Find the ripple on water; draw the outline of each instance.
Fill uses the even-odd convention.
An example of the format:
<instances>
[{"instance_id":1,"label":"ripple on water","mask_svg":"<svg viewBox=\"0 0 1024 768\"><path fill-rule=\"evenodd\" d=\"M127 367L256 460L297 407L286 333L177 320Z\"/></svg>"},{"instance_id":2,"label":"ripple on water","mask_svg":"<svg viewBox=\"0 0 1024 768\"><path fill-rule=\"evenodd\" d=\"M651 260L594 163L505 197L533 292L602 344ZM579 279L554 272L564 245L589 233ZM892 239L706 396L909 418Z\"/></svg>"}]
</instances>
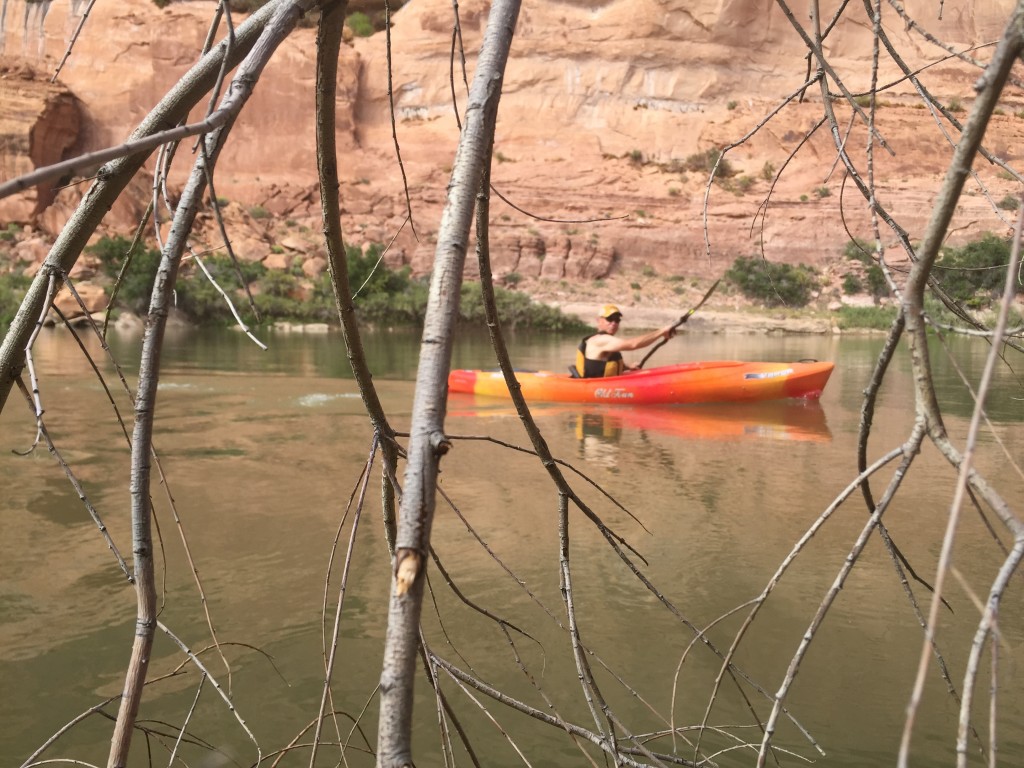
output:
<instances>
[{"instance_id":1,"label":"ripple on water","mask_svg":"<svg viewBox=\"0 0 1024 768\"><path fill-rule=\"evenodd\" d=\"M325 393L311 393L299 397L297 401L298 405L302 407L320 407L336 400L343 399L351 399L360 397L358 393L335 393L331 394Z\"/></svg>"}]
</instances>

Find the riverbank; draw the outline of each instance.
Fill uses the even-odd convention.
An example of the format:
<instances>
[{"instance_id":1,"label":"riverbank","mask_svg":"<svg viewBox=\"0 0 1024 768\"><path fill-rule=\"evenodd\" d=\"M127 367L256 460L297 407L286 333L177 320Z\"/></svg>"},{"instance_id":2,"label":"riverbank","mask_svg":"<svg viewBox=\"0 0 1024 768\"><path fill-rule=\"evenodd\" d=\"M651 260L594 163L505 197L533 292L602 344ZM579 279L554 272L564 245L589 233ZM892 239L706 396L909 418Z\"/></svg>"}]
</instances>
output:
<instances>
[{"instance_id":1,"label":"riverbank","mask_svg":"<svg viewBox=\"0 0 1024 768\"><path fill-rule=\"evenodd\" d=\"M687 321L686 327L689 332L718 333L770 333L823 334L849 332L850 329L841 329L833 313L801 315L783 310L777 313L748 309L728 311L702 308ZM683 305L679 307L633 307L621 306L625 320L623 327L627 332L659 328L677 322L689 309ZM587 323L593 322L597 305L592 303L570 302L556 305L565 314L574 316ZM856 329L861 332L871 329Z\"/></svg>"},{"instance_id":2,"label":"riverbank","mask_svg":"<svg viewBox=\"0 0 1024 768\"><path fill-rule=\"evenodd\" d=\"M894 311L885 298L877 302L865 294L846 295L839 285L822 282L806 306L767 306L749 299L731 282L721 279L710 294L712 280L685 280L642 274L617 274L605 280L579 282L531 280L502 281L504 290L498 290L499 313L507 327L566 328L577 322L585 329L593 326L598 306L609 302L619 307L624 316L623 332L630 334L674 324L691 309L700 306L687 322L687 333L787 334L820 335L887 331ZM337 326L337 314L327 288L307 291L306 309L314 299L319 302L317 311L292 316L276 282L268 289L257 282L253 292L267 322L280 331L324 333ZM407 281L402 291L416 293L404 303L413 311L389 315L387 306L398 299L371 295L356 298L357 317L369 326L415 324L424 317L427 289ZM221 297L209 291L202 295L191 288L194 278L179 286L179 296L202 296L184 304L193 312L171 312L175 321L184 325L231 325ZM77 291L97 322L102 323L109 289L102 277L77 283ZM469 280L463 288L461 320L472 325L482 320L482 309L479 285ZM74 323L83 322L82 309L75 298L62 292L55 301L62 313ZM123 307L113 316L119 331L140 333L143 320ZM242 295L236 296L236 306L244 308ZM302 288L293 278L290 290ZM12 317L16 302L10 308Z\"/></svg>"},{"instance_id":3,"label":"riverbank","mask_svg":"<svg viewBox=\"0 0 1024 768\"><path fill-rule=\"evenodd\" d=\"M687 320L685 330L690 333L767 334L785 334L808 335L885 333L886 328L851 325L841 311L778 308L768 309L751 305L740 307L721 306L709 308L710 301ZM636 306L619 303L625 319L623 330L627 335L676 323L693 306L701 300L699 296L691 304ZM551 307L589 327L594 323L598 302L565 301L549 298L534 298L539 302ZM308 322L281 319L270 324L276 332L327 333L340 328L336 323ZM120 333L141 334L144 326L142 318L131 312L121 310L116 315L112 324ZM177 310L171 312L169 323L178 327L187 327L195 324ZM88 319L81 314L71 321L73 325L84 325ZM92 314L93 321L102 326L104 319L103 312ZM51 314L48 325L59 324ZM876 316L882 317L880 309Z\"/></svg>"},{"instance_id":4,"label":"riverbank","mask_svg":"<svg viewBox=\"0 0 1024 768\"><path fill-rule=\"evenodd\" d=\"M746 298L731 284L723 280L687 322L687 332L720 333L763 333L824 334L879 331L879 326L887 326L886 311L867 295L844 295L838 284L822 287L806 307L764 307ZM618 275L605 280L575 285L563 282L555 285L541 281L523 282L514 288L531 296L534 300L557 308L589 325L593 324L598 307L605 303L615 303L624 315L623 332L629 332L659 328L674 323L703 300L711 286L709 281L682 282L650 275ZM855 311L860 317L851 317Z\"/></svg>"},{"instance_id":5,"label":"riverbank","mask_svg":"<svg viewBox=\"0 0 1024 768\"><path fill-rule=\"evenodd\" d=\"M686 333L786 334L824 335L828 334L885 332L877 329L865 328L840 328L834 316L816 316L798 317L754 311L701 310L687 321ZM625 310L627 335L635 331L650 330L676 323L685 312L673 307L631 307ZM336 324L310 323L282 320L272 323L273 330L280 332L326 334L340 329ZM112 325L120 333L141 335L144 325L142 318L130 312L120 312ZM579 319L582 323L592 324L596 305L581 303L568 303L563 305L553 304L565 314ZM193 324L179 313L173 313L171 323L177 327L188 327ZM103 325L103 313L96 313L91 318L99 325ZM72 325L85 325L87 320L84 315L73 320ZM62 325L51 321L48 325Z\"/></svg>"}]
</instances>

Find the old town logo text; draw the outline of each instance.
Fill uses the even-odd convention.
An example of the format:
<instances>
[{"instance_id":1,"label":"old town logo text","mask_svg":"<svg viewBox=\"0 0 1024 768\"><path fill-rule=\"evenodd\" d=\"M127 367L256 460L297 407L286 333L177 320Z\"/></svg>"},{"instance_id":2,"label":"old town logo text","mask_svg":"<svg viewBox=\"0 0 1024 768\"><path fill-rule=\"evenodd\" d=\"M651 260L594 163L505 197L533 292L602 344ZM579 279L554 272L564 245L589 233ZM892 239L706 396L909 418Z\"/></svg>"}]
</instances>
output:
<instances>
[{"instance_id":1,"label":"old town logo text","mask_svg":"<svg viewBox=\"0 0 1024 768\"><path fill-rule=\"evenodd\" d=\"M616 387L617 388L597 388L593 391L596 398L607 399L630 399L634 397L634 393L625 389Z\"/></svg>"}]
</instances>

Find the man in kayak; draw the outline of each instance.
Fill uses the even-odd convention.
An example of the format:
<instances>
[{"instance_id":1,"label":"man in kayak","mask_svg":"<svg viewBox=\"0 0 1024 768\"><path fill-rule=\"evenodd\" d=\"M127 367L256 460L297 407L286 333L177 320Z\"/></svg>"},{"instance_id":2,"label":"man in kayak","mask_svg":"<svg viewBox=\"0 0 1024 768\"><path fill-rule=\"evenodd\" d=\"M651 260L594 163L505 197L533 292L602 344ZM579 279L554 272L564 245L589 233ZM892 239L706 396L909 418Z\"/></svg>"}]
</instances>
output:
<instances>
[{"instance_id":1,"label":"man in kayak","mask_svg":"<svg viewBox=\"0 0 1024 768\"><path fill-rule=\"evenodd\" d=\"M584 378L592 378L619 375L637 368L626 364L621 355L622 351L637 350L651 345L660 339L668 340L675 335L675 326L670 326L635 337L619 339L615 337L623 317L617 306L608 303L601 308L597 319L597 333L584 337L578 347L575 368L576 376Z\"/></svg>"}]
</instances>

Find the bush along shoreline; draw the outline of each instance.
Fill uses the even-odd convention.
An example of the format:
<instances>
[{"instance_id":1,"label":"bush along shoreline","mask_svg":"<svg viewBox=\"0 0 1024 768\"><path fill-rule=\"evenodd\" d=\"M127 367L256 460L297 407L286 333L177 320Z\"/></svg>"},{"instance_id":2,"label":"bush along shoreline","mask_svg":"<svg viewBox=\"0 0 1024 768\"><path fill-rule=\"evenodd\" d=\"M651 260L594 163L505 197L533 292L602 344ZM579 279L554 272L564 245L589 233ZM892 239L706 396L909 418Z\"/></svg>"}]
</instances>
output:
<instances>
[{"instance_id":1,"label":"bush along shoreline","mask_svg":"<svg viewBox=\"0 0 1024 768\"><path fill-rule=\"evenodd\" d=\"M253 326L340 325L329 275L308 276L298 264L287 270L269 269L260 262L232 261L226 254L214 254L184 260L175 286L174 307L184 322L198 326L233 326L237 322L220 289L225 290L245 324ZM897 309L885 300L890 290L870 244L853 239L845 246L841 268L831 288L812 267L770 262L760 256L739 256L726 272L720 293L741 294L753 309L800 312L821 296L856 295L867 305L830 305L831 328L841 331L889 329ZM359 321L374 326L422 326L429 289L429 276L413 277L408 266L393 270L382 260L382 246L373 245L364 250L354 246L346 247L350 284ZM993 310L1002 291L1010 250L1010 240L989 234L960 248L945 248L936 263L935 278L949 298L975 314ZM144 317L161 252L117 236L104 237L86 249L86 259L94 268L89 280L105 291L115 319L120 312ZM565 313L559 307L533 300L527 292L496 286L494 295L504 327L568 333L590 329L589 319ZM9 326L32 279L25 275L27 265L10 258L5 270L0 267L0 331ZM479 326L486 322L480 283L466 281L461 288L460 322ZM935 299L928 306L937 320L953 322L953 314ZM594 303L599 303L607 286L596 280L593 286Z\"/></svg>"},{"instance_id":2,"label":"bush along shoreline","mask_svg":"<svg viewBox=\"0 0 1024 768\"><path fill-rule=\"evenodd\" d=\"M175 285L174 306L180 319L197 326L230 326L238 323L220 289L230 295L232 304L245 323L256 327L280 324L315 324L340 325L329 274L325 271L317 277L307 276L298 265L288 270L272 270L258 262L234 261L222 253L184 259ZM350 284L359 321L372 325L405 326L421 325L425 317L430 277L413 278L407 266L395 271L383 263L381 246L373 245L365 251L351 245L346 248ZM113 309L112 318L123 312L141 317L147 314L152 286L161 255L156 248L133 245L126 237L104 237L84 250L96 267L90 281L103 288ZM497 309L506 327L551 331L575 331L588 327L575 317L563 314L559 309L532 300L527 294L495 286ZM24 264L0 275L0 329L9 326L32 279L23 275ZM467 282L461 287L460 322L482 326L486 320L481 285Z\"/></svg>"},{"instance_id":3,"label":"bush along shoreline","mask_svg":"<svg viewBox=\"0 0 1024 768\"><path fill-rule=\"evenodd\" d=\"M942 249L932 274L949 300L972 312L984 314L994 310L1002 294L1012 246L1010 239L987 233L980 239L960 247L947 247ZM760 256L738 257L725 275L726 281L750 300L766 308L784 307L798 309L806 307L822 285L815 270L804 264L770 263ZM897 308L881 301L890 294L888 283L871 245L860 240L850 240L843 250L847 268L842 275L841 289L845 295L866 295L874 302L873 306L842 305L834 313L835 326L841 330L888 330L896 316ZM958 318L941 302L933 296L928 302L928 310L932 317L942 322L955 322ZM1017 293L1022 291L1018 282Z\"/></svg>"}]
</instances>

